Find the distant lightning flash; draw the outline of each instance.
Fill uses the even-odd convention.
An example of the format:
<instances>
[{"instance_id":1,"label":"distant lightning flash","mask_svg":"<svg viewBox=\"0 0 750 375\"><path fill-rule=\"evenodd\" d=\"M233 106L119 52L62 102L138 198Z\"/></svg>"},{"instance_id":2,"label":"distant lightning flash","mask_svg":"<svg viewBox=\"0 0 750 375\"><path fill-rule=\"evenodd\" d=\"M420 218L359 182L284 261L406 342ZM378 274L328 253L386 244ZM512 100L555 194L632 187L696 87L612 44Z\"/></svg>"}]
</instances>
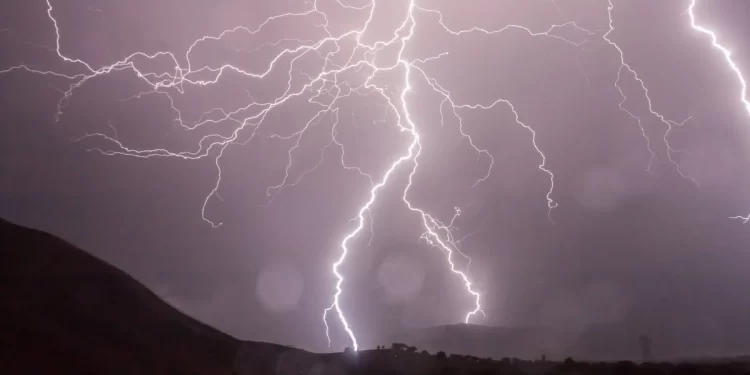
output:
<instances>
[{"instance_id":1,"label":"distant lightning flash","mask_svg":"<svg viewBox=\"0 0 750 375\"><path fill-rule=\"evenodd\" d=\"M480 295L473 285L469 273L471 258L461 250L455 236L455 222L462 212L457 208L450 221L442 220L410 201L423 150L421 130L427 125L415 123L408 103L416 82L422 82L442 99L438 108L443 126L448 116L456 120L462 139L489 162L485 174L470 186L478 186L490 177L495 159L487 149L481 147L464 129L463 112L504 108L515 123L529 132L531 144L539 157L538 169L549 177L549 189L546 194L547 218L552 221L551 212L558 204L553 198L555 176L547 165L547 157L537 143L537 132L527 123L511 101L504 98L489 98L479 103L466 103L456 98L428 70L429 63L447 56L449 52L428 56L410 57L405 53L418 25L431 22L440 27L447 37L459 38L478 34L488 36L509 32L519 32L529 38L544 37L577 48L599 36L618 52L620 65L614 84L622 98L618 107L639 125L651 157L647 170L656 156L639 117L624 107L627 97L620 85L626 73L638 82L647 100L649 112L668 127L663 140L667 147L667 157L682 175L667 139L672 127L685 123L668 120L654 109L645 83L625 60L622 49L609 38L613 29L611 0L608 8L609 28L606 32L590 31L573 22L555 24L546 30L534 31L524 26L512 24L495 30L473 27L455 29L445 25L443 12L416 4L417 0L408 0L405 13L399 16L401 23L388 39L367 43L362 38L375 21L376 0L360 6L347 5L343 0L336 0L329 4L351 12L366 12L367 17L360 27L334 35L329 26L329 15L319 7L320 0L305 1L306 11L270 16L254 29L239 26L196 39L179 58L169 50L154 53L136 52L110 65L96 68L82 59L70 57L62 52L60 31L51 0L46 0L48 17L55 30L55 48L51 49L73 72L64 73L36 68L23 63L0 71L0 74L21 71L61 79L69 83L57 104L55 119L59 121L75 91L91 80L116 72L130 72L151 88L123 100L136 100L159 94L167 98L180 128L189 131L224 123L233 125L233 130L227 134L217 132L204 135L192 150L140 149L128 146L118 135L118 129L108 122L112 135L97 132L85 134L76 141L95 139L106 145L89 149L107 155L118 155L140 158L171 157L189 160L213 158L218 178L201 206L201 218L215 228L223 224L207 218L205 210L212 198L221 199L219 192L222 180L222 158L229 145L249 145L267 126L269 113L297 99L305 99L318 110L293 134L271 132L270 139L291 141L284 176L278 184L267 188L269 206L282 190L296 185L325 162L327 150L338 150L341 167L362 177L370 186L368 199L357 209L356 225L340 242L340 254L330 267L336 280L333 300L322 316L329 347L331 343L327 314L335 312L354 349L359 350L359 344L349 319L341 306L345 276L340 269L351 252L352 243L368 226L372 237L372 210L384 188L393 184L395 173L409 173L401 197L404 205L421 221L423 228L421 239L445 253L450 271L458 277L475 302L463 318L468 324L475 315L483 313ZM337 131L344 121L340 117L341 100L354 95L364 99L373 96L385 103L382 124L393 115L397 129L411 138L408 147L392 159L387 169L376 176L346 162L346 148ZM309 19L325 35L317 39L280 38L251 49L234 49L247 55L274 48L281 49L261 71L250 71L227 63L216 66L196 63L197 45L219 41L232 34L256 35L270 24L285 19ZM234 75L258 81L285 67L286 81L282 94L271 100L257 101L248 92L249 102L240 106L211 108L192 122L185 119L174 98L185 93L185 86L199 87L218 84L221 79ZM322 149L317 164L293 177L292 168L302 140L315 128L323 125L326 118L332 119L330 141ZM750 104L745 99L745 83L726 49L717 44L713 33L695 24L692 3L690 10L693 27L712 36L716 47L722 50L743 84L742 97L750 113ZM169 62L172 71L158 73L144 70L139 63L156 60ZM323 64L319 71L312 75L299 67L303 57L318 58ZM376 83L375 78L387 72L399 74L397 88ZM566 29L585 35L582 42L573 41L560 33ZM363 80L353 84L347 77L359 74ZM397 51L395 59L387 63L387 53ZM457 263L456 254L464 258L465 262ZM295 85L300 78L305 82L301 87Z\"/></svg>"},{"instance_id":2,"label":"distant lightning flash","mask_svg":"<svg viewBox=\"0 0 750 375\"><path fill-rule=\"evenodd\" d=\"M697 23L694 9L698 0L692 0L688 8L688 13L690 20L690 24L693 29L709 36L713 47L721 52L730 68L735 74L740 85L739 100L744 106L745 109L750 116L750 102L747 98L747 82L739 68L732 58L732 52L727 48L718 42L718 38L715 32ZM738 219L745 223L750 222L750 214L746 216L738 216L730 217L730 219Z\"/></svg>"}]
</instances>

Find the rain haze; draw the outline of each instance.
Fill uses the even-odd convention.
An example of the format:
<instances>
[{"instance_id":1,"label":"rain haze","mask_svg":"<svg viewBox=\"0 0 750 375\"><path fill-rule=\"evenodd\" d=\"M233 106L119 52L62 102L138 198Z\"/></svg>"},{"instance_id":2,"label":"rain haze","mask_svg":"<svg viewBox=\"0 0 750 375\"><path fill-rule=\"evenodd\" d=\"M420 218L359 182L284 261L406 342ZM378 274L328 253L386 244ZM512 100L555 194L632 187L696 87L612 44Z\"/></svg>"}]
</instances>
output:
<instances>
[{"instance_id":1,"label":"rain haze","mask_svg":"<svg viewBox=\"0 0 750 375\"><path fill-rule=\"evenodd\" d=\"M315 351L340 350L353 344L334 309L327 314L330 348L322 313L333 304L337 279L332 270L348 234L347 256L337 269L344 279L339 304L361 347L375 347L386 334L464 322L477 303L461 276L467 276L483 310L468 317L471 324L508 327L538 326L577 332L604 325L653 337L655 352L669 357L750 353L750 225L732 217L750 214L750 117L742 103L740 80L708 35L692 28L687 1L616 0L556 1L374 1L272 1L84 0L75 2L32 0L0 4L0 119L0 217L58 235L133 275L173 306L237 338L289 345ZM694 9L697 22L715 32L742 72L750 72L750 2L699 0Z\"/></svg>"}]
</instances>

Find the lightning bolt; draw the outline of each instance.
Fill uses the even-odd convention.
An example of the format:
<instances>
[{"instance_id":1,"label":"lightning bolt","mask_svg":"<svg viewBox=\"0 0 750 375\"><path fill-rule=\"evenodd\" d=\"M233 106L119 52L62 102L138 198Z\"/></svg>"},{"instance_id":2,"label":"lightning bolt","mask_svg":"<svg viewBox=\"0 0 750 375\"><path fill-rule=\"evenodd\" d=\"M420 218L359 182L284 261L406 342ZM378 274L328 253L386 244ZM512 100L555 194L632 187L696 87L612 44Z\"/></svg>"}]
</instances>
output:
<instances>
[{"instance_id":1,"label":"lightning bolt","mask_svg":"<svg viewBox=\"0 0 750 375\"><path fill-rule=\"evenodd\" d=\"M687 10L690 21L690 25L693 29L710 37L712 47L721 52L726 62L730 68L735 74L738 82L740 84L739 101L743 104L745 109L750 116L750 102L747 98L747 82L738 66L734 61L732 57L732 52L727 48L718 42L718 38L715 32L697 23L695 13L695 7L698 0L691 0ZM750 222L750 215L745 216L735 216L729 218L731 219L738 219L745 223Z\"/></svg>"},{"instance_id":2,"label":"lightning bolt","mask_svg":"<svg viewBox=\"0 0 750 375\"><path fill-rule=\"evenodd\" d=\"M527 123L511 101L505 98L495 98L478 103L464 103L429 73L429 64L450 54L446 52L431 56L407 56L406 50L420 22L437 24L447 37L458 38L476 34L490 36L514 31L530 38L549 38L576 49L599 36L619 53L620 64L614 84L622 99L617 106L639 125L651 157L647 171L656 157L640 118L624 107L627 97L620 85L626 73L638 82L647 100L649 112L667 126L663 141L667 147L667 157L684 177L672 155L677 152L669 145L668 136L673 127L685 123L668 120L654 109L646 84L626 62L622 49L609 37L613 30L612 1L608 3L609 29L590 31L573 22L555 24L545 30L535 31L521 25L512 24L493 30L477 27L457 29L448 26L441 11L421 6L414 0L408 2L400 24L388 39L369 43L363 41L363 36L374 22L377 2L373 0L361 6L348 5L342 0L334 1L340 9L367 15L361 27L336 34L331 31L329 16L319 4L322 0L305 1L306 10L275 15L266 19L254 29L239 26L199 38L190 45L182 57L166 50L154 53L135 52L112 64L97 68L81 59L70 57L62 52L60 31L51 0L46 0L48 17L54 27L55 47L51 49L70 71L63 72L44 70L24 63L1 70L0 74L18 71L61 79L69 82L57 104L55 120L59 121L75 91L91 80L116 72L130 72L149 89L121 100L137 100L156 95L167 98L178 128L188 132L219 124L232 124L232 130L226 133L216 132L205 135L190 150L174 150L163 148L143 149L130 147L118 138L118 129L108 122L112 135L98 132L85 134L74 141L99 141L103 145L88 149L105 155L143 158L172 157L186 160L213 159L217 173L215 184L201 205L201 218L215 228L223 224L207 217L206 208L213 198L222 199L219 193L222 181L222 158L226 149L233 145L247 145L262 135L269 125L267 119L269 113L296 100L304 100L318 109L298 130L285 134L269 130L268 138L293 144L287 151L287 162L283 179L266 189L269 207L284 189L295 186L324 163L328 152L338 152L340 167L361 177L370 187L368 198L356 211L354 228L344 235L339 247L339 256L330 267L336 282L332 302L323 312L322 318L329 347L332 343L327 315L335 313L355 350L360 349L357 336L341 305L346 277L340 269L353 250L353 243L368 227L373 239L372 210L384 188L392 184L395 173L409 173L401 197L403 203L422 224L421 240L445 253L448 269L461 281L474 303L462 320L467 324L478 314L483 314L481 296L472 283L469 272L471 258L461 250L455 235L455 223L462 211L456 207L454 216L446 222L414 204L410 198L419 168L423 149L421 129L429 125L415 123L408 103L416 82L422 82L442 99L439 108L441 126L445 126L448 118L455 119L462 138L480 158L488 160L486 172L469 187L476 187L491 176L495 158L465 131L462 113L469 111L486 111L502 107L517 125L528 131L531 145L539 156L538 169L549 178L549 189L545 195L548 219L553 223L551 213L559 205L553 198L556 177L547 165L547 157L537 142L537 131ZM352 96L364 98L373 97L383 102L382 124L392 115L398 129L409 138L408 146L392 159L385 170L376 176L346 162L346 146L338 137L342 100ZM231 35L255 36L271 24L286 19L310 21L323 36L318 39L280 38L249 49L235 47L235 51L250 55L275 48L280 50L261 71L251 71L226 63L220 65L198 64L194 56L200 45L220 41ZM216 84L235 75L254 81L261 81L282 68L287 76L282 93L271 100L257 101L249 94L247 104L231 108L217 107L203 112L193 121L186 119L174 98L185 93L185 86L203 87ZM294 176L294 160L302 142L315 127L328 126L326 119L330 119L330 142L323 146L316 164ZM310 73L299 67L303 58L315 57L323 64L319 71ZM158 73L139 67L142 61L157 61L169 64L170 70ZM375 82L383 73L397 73L400 78L396 88ZM568 29L585 34L584 41L571 40L559 33ZM716 43L715 35L693 23L694 27L713 36L715 46L723 50L731 65L742 79L728 52ZM398 52L391 63L382 63L379 58L394 48ZM743 79L743 100L750 111L750 103L744 100L745 88ZM464 259L460 264L457 255Z\"/></svg>"},{"instance_id":3,"label":"lightning bolt","mask_svg":"<svg viewBox=\"0 0 750 375\"><path fill-rule=\"evenodd\" d=\"M673 149L668 140L669 135L673 129L673 126L682 126L692 118L688 117L680 122L667 119L660 113L655 110L647 86L636 71L625 61L624 53L620 46L610 38L610 34L615 30L612 13L614 8L613 0L608 0L607 15L608 13L608 31L603 35L603 39L618 52L620 64L614 84L621 98L618 108L625 113L636 122L646 143L646 147L650 154L650 159L647 168L648 173L652 173L651 169L657 154L651 149L651 142L642 123L642 119L623 106L628 99L620 85L623 78L623 72L625 71L637 81L643 93L647 103L648 111L668 128L663 137L663 142L667 150L666 155L670 163L672 163L681 177L691 180L694 184L698 185L697 181L693 178L684 174L680 168L680 166L672 157L673 153L685 152L682 150L677 150Z\"/></svg>"}]
</instances>

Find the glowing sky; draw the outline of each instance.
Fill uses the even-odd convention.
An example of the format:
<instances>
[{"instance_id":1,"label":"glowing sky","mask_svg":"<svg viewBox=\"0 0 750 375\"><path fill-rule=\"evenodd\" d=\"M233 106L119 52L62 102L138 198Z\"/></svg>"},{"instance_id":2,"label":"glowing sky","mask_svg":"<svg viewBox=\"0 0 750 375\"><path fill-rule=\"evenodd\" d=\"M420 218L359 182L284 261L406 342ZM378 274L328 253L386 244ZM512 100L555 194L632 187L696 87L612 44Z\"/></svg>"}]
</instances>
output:
<instances>
[{"instance_id":1,"label":"glowing sky","mask_svg":"<svg viewBox=\"0 0 750 375\"><path fill-rule=\"evenodd\" d=\"M213 3L88 1L65 5L49 0L0 7L0 38L7 51L1 59L3 194L2 216L61 235L133 274L179 308L239 337L281 342L318 350L376 344L381 332L466 321L482 324L541 324L583 330L593 324L616 324L661 335L675 353L737 350L735 342L722 336L750 330L750 299L742 298L749 236L740 219L747 211L749 118L738 77L746 65L740 37L748 7L740 1L689 9L688 1L473 1L463 8L450 1L415 2L315 1L261 2L224 0Z\"/></svg>"}]
</instances>

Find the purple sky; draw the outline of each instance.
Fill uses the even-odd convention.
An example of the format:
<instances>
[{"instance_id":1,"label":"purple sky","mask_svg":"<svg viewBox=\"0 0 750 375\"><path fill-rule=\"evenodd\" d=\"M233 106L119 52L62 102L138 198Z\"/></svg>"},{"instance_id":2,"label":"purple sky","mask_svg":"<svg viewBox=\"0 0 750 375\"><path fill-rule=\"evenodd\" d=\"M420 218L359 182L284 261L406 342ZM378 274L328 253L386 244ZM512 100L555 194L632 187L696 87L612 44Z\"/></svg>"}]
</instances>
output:
<instances>
[{"instance_id":1,"label":"purple sky","mask_svg":"<svg viewBox=\"0 0 750 375\"><path fill-rule=\"evenodd\" d=\"M548 215L549 175L537 168L541 160L530 135L502 102L491 109L459 109L463 129L440 94L412 67L407 107L421 138L419 164L408 198L412 204L446 223L462 207L453 231L462 251L473 259L469 272L486 314L471 322L492 325L546 325L574 329L607 322L655 336L655 348L677 355L750 351L735 338L750 334L750 271L750 227L728 217L750 213L749 118L740 101L738 80L706 35L691 30L686 1L613 1L613 31L608 35L647 86L654 110L672 121L691 120L670 132L671 156L687 179L669 162L663 138L668 127L649 111L645 94L633 76L623 69L619 86L628 99L621 106L640 119L655 158L648 173L650 154L637 122L617 106L622 100L615 84L621 64L618 50L602 38L608 27L607 1L471 1L460 7L450 0L417 4L442 12L444 26L453 30L480 28L496 30L515 23L538 33L571 20L594 35L564 26L548 36L531 36L518 28L488 35L479 31L453 36L440 25L438 13L414 10L415 27L401 58L411 61L447 54L436 60L417 65L449 92L456 104L489 105L501 97L512 102L522 122L536 131L536 142L555 178L551 198L560 205ZM90 150L125 151L101 136L71 142L93 132L115 137L127 148L194 151L219 139L208 134L231 135L239 124L228 120L188 130L175 121L178 108L185 125L195 124L210 109L234 110L255 101L268 102L283 96L288 84L296 91L324 67L322 56L335 50L332 41L311 52L284 55L263 80L227 70L216 84L164 89L169 95L133 96L151 89L130 69L90 78L73 92L56 123L57 103L74 80L16 70L0 75L0 216L52 232L127 271L182 310L239 338L272 341L319 351L328 350L321 314L331 303L336 279L330 271L344 237L357 226L357 211L369 199L370 181L343 162L378 180L411 143L410 133L399 131L396 114L376 92L343 98L304 134L293 154L287 187L276 190L270 206L266 188L283 182L289 153L297 138L281 139L301 130L321 107L307 102L309 93L270 110L255 134L249 125L221 154L221 181L216 194L218 146L201 158L109 156ZM421 219L401 199L414 163L407 160L382 189L341 270L346 277L341 304L362 346L370 346L380 333L462 321L474 302L459 278L448 270L445 253L421 240ZM61 53L100 69L136 52L170 51L186 70L185 52L196 39L242 25L254 30L269 16L310 11L314 2L296 1L51 1L59 28ZM344 8L334 0L318 1L320 13L277 18L254 35L241 32L198 44L189 55L192 69L228 65L261 73L282 49L314 44L328 32L336 36L364 25L371 11ZM0 4L0 71L18 65L70 75L86 73L81 64L63 62L55 51L55 30L44 0ZM750 32L748 3L700 1L695 10L701 24L714 28L742 70L750 72L750 51L741 38ZM407 14L408 2L379 1L360 43L388 42ZM371 80L399 105L405 70L400 66ZM163 56L153 60L137 57L131 61L143 72L174 74L174 62ZM372 58L357 50L352 58L384 66L395 64L400 44L395 42ZM362 85L368 68L341 73L339 87ZM329 319L334 350L350 344L336 317ZM348 37L328 63L344 64L357 41ZM215 79L216 75L203 71L189 79ZM234 117L249 118L260 111L252 108ZM490 177L473 187L488 169L493 159ZM457 255L457 267L465 272L467 262ZM334 120L337 143L330 143ZM352 7L367 3L342 1Z\"/></svg>"}]
</instances>

